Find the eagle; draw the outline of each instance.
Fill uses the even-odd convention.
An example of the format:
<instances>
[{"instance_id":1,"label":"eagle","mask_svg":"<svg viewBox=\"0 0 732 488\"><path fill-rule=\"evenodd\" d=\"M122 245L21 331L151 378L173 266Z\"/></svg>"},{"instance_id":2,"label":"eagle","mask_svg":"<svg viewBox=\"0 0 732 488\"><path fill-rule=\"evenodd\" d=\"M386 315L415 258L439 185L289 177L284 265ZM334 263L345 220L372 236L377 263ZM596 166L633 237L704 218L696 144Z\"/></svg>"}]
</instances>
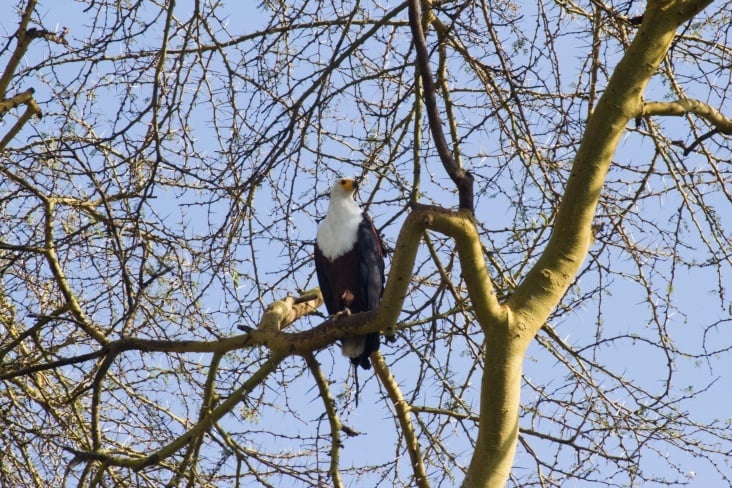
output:
<instances>
[{"instance_id":1,"label":"eagle","mask_svg":"<svg viewBox=\"0 0 732 488\"><path fill-rule=\"evenodd\" d=\"M384 286L384 251L382 243L371 218L355 203L354 196L360 181L354 178L339 178L332 186L327 214L318 227L314 256L317 277L327 311L331 315L358 313L379 307ZM343 337L341 347L343 355L349 357L352 364L370 370L370 354L379 349L380 337L378 331L364 335Z\"/></svg>"}]
</instances>

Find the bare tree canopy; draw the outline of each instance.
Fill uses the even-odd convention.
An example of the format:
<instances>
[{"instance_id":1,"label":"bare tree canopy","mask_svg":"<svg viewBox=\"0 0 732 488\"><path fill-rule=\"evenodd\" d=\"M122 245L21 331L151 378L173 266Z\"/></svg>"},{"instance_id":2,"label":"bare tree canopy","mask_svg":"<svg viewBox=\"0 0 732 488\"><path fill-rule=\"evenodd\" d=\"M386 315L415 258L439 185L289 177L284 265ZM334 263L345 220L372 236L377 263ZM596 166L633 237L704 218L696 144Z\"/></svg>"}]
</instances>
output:
<instances>
[{"instance_id":1,"label":"bare tree canopy","mask_svg":"<svg viewBox=\"0 0 732 488\"><path fill-rule=\"evenodd\" d=\"M19 1L0 7L0 420L0 486L179 486L202 487L237 486L677 486L695 479L708 487L732 482L729 375L732 362L732 301L727 288L732 276L732 2L693 0L540 2L527 5L505 1L316 2L128 1ZM359 200L373 218L387 250L387 284L380 308L344 317L327 317L314 273L312 247L331 183L340 175L365 178ZM352 374L337 345L343 337L379 331L397 338L370 356L374 372L359 372L361 403L356 409Z\"/></svg>"}]
</instances>

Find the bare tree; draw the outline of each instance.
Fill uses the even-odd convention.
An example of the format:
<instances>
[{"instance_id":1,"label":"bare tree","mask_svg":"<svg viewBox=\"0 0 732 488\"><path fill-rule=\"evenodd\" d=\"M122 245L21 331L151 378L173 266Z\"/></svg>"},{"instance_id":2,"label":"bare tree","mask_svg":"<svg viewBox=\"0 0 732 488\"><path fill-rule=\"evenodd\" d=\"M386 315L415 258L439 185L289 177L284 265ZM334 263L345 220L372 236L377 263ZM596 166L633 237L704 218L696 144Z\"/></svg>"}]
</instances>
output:
<instances>
[{"instance_id":1,"label":"bare tree","mask_svg":"<svg viewBox=\"0 0 732 488\"><path fill-rule=\"evenodd\" d=\"M730 483L732 438L727 409L717 399L730 365L730 299L726 288L732 269L730 138L730 3L693 0L634 2L404 2L393 4L264 1L257 9L234 2L23 2L3 16L0 157L0 380L0 486L506 486L560 486L573 480L587 486L675 486L697 476ZM340 174L365 176L369 184L361 196L390 249L385 299L378 310L334 319L325 316L314 278L312 244L331 179ZM348 363L333 346L343 336L381 330L398 338L373 356L374 375L361 375L361 405L355 409Z\"/></svg>"}]
</instances>

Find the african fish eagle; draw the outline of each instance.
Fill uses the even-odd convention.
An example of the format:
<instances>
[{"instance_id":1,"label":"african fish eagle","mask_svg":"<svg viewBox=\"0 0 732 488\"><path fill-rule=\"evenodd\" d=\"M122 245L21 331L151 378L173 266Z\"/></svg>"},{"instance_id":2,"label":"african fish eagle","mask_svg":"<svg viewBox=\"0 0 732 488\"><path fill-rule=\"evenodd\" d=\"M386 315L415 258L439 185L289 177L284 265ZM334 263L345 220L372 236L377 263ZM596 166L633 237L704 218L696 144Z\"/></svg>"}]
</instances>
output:
<instances>
[{"instance_id":1,"label":"african fish eagle","mask_svg":"<svg viewBox=\"0 0 732 488\"><path fill-rule=\"evenodd\" d=\"M355 202L354 195L358 187L358 180L353 178L339 178L332 187L328 209L325 217L318 227L314 254L318 281L328 313L332 315L342 313L359 313L378 307L384 286L384 264L382 243L371 219ZM361 336L348 336L342 339L342 354L350 358L352 364L368 370L371 366L369 355L379 349L380 339L378 331Z\"/></svg>"}]
</instances>

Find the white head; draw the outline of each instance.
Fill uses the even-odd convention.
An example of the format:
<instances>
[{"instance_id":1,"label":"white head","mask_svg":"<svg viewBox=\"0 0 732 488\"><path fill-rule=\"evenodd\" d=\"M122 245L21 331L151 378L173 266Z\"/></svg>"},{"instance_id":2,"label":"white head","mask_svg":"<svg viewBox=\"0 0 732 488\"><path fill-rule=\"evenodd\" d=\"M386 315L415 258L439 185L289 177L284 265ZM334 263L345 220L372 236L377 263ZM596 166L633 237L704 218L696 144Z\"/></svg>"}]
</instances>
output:
<instances>
[{"instance_id":1,"label":"white head","mask_svg":"<svg viewBox=\"0 0 732 488\"><path fill-rule=\"evenodd\" d=\"M349 198L353 199L359 185L359 181L354 178L338 178L332 187L330 196L331 200L335 199L340 200Z\"/></svg>"},{"instance_id":2,"label":"white head","mask_svg":"<svg viewBox=\"0 0 732 488\"><path fill-rule=\"evenodd\" d=\"M332 260L352 249L357 239L358 228L362 218L362 211L354 199L354 194L358 187L358 180L354 178L338 178L331 189L330 199L327 213L324 220L320 223L317 234L317 243L325 256Z\"/></svg>"}]
</instances>

